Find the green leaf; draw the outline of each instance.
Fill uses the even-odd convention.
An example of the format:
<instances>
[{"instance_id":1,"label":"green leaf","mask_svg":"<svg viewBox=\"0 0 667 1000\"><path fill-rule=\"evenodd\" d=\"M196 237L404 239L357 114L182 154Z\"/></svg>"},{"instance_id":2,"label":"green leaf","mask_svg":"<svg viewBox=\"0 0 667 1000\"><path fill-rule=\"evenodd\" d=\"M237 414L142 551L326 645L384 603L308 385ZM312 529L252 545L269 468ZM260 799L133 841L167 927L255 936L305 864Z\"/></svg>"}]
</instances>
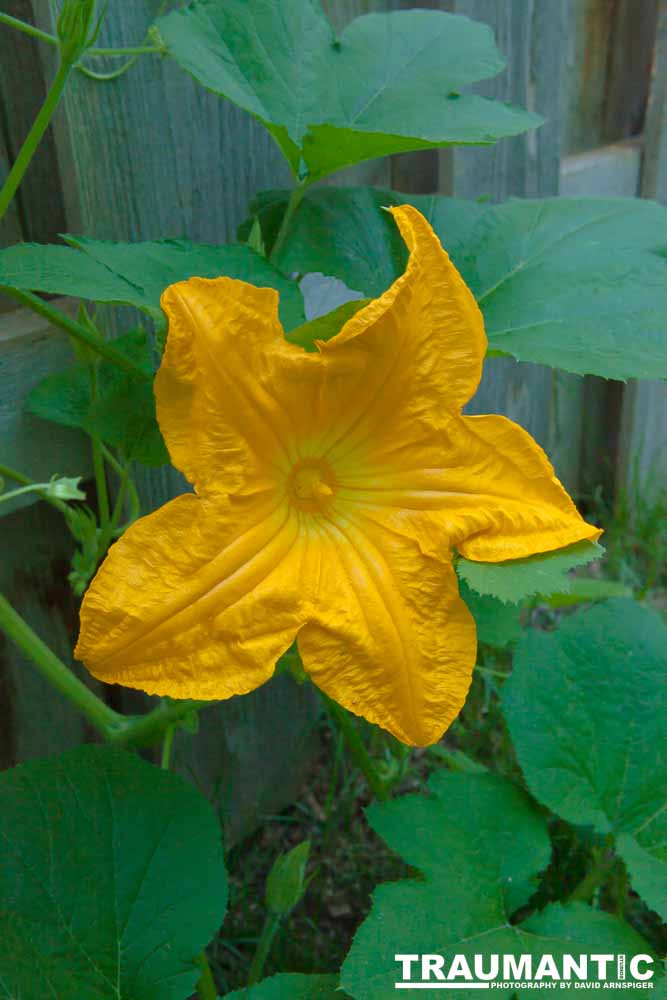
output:
<instances>
[{"instance_id":1,"label":"green leaf","mask_svg":"<svg viewBox=\"0 0 667 1000\"><path fill-rule=\"evenodd\" d=\"M25 763L0 775L0 840L0 984L6 997L54 996L66 1000L184 1000L194 989L199 972L194 960L219 927L224 914L227 892L219 825L211 807L194 788L175 775L155 768L131 753L95 746L84 746L56 757Z\"/></svg>"},{"instance_id":2,"label":"green leaf","mask_svg":"<svg viewBox=\"0 0 667 1000\"><path fill-rule=\"evenodd\" d=\"M473 562L462 557L458 559L456 566L458 575L478 594L490 595L508 603L517 603L536 594L568 593L573 583L567 574L570 570L602 557L604 548L597 543L584 541L553 552L520 559L494 563Z\"/></svg>"},{"instance_id":3,"label":"green leaf","mask_svg":"<svg viewBox=\"0 0 667 1000\"><path fill-rule=\"evenodd\" d=\"M295 176L313 181L347 165L380 156L455 143L490 143L540 125L543 120L535 114L474 95L460 95L461 88L498 74L504 66L488 27L459 16L437 11L399 11L358 17L337 37L317 0L291 0L287 6L259 0L197 0L157 20L162 40L175 60L202 85L251 113L270 131L286 157Z\"/></svg>"},{"instance_id":4,"label":"green leaf","mask_svg":"<svg viewBox=\"0 0 667 1000\"><path fill-rule=\"evenodd\" d=\"M348 302L343 304L329 313L312 320L292 330L286 339L310 351L316 351L316 341L327 341L340 332L345 323L371 300L363 299Z\"/></svg>"},{"instance_id":5,"label":"green leaf","mask_svg":"<svg viewBox=\"0 0 667 1000\"><path fill-rule=\"evenodd\" d=\"M633 593L631 588L619 582L601 579L596 579L584 577L570 579L568 593L552 593L542 598L545 603L554 608L573 606L578 604L622 597L633 598Z\"/></svg>"},{"instance_id":6,"label":"green leaf","mask_svg":"<svg viewBox=\"0 0 667 1000\"><path fill-rule=\"evenodd\" d=\"M306 871L310 850L310 843L307 839L286 853L281 853L276 859L269 873L267 880L265 898L268 909L273 913L280 916L287 916L302 898L307 888Z\"/></svg>"},{"instance_id":7,"label":"green leaf","mask_svg":"<svg viewBox=\"0 0 667 1000\"><path fill-rule=\"evenodd\" d=\"M402 202L412 204L426 215L482 308L490 351L580 374L595 374L610 378L667 378L667 262L653 251L667 228L667 208L650 201L638 199L559 198L514 201L488 206L436 196L412 196L365 188L309 191L296 212L290 237L275 261L286 273L318 270L338 278L369 296L379 296L404 269L406 255L392 218L380 208ZM281 206L275 191L255 207L263 226L272 231Z\"/></svg>"},{"instance_id":8,"label":"green leaf","mask_svg":"<svg viewBox=\"0 0 667 1000\"><path fill-rule=\"evenodd\" d=\"M358 931L341 974L341 985L357 1000L388 1000L396 996L395 982L401 980L401 966L395 959L396 954L442 954L447 968L455 954L466 956L472 969L474 954L483 955L487 969L490 955L533 955L533 971L543 953L552 954L556 960L563 954L583 951L578 942L592 942L616 953L650 952L646 943L633 930L617 918L582 904L552 907L522 923L510 923L511 914L528 901L537 886L537 876L549 863L550 847L544 816L521 790L497 776L439 772L429 782L433 797L413 795L369 808L368 819L374 830L411 866L419 870L420 878L382 885L374 891L372 912ZM457 989L464 999L478 997L478 990ZM543 930L551 925L552 934Z\"/></svg>"},{"instance_id":9,"label":"green leaf","mask_svg":"<svg viewBox=\"0 0 667 1000\"><path fill-rule=\"evenodd\" d=\"M591 373L610 378L667 378L667 264L652 252L667 227L667 209L653 202L636 199L557 198L540 201L512 201L489 208L478 224L467 247L462 271L483 310L490 347L521 360L549 365L582 375Z\"/></svg>"},{"instance_id":10,"label":"green leaf","mask_svg":"<svg viewBox=\"0 0 667 1000\"><path fill-rule=\"evenodd\" d=\"M224 1000L346 1000L347 995L338 989L338 976L332 975L311 975L283 973L268 978L252 986L225 995Z\"/></svg>"},{"instance_id":11,"label":"green leaf","mask_svg":"<svg viewBox=\"0 0 667 1000\"><path fill-rule=\"evenodd\" d=\"M600 834L618 837L617 847L641 893L648 889L647 902L667 917L667 847L667 629L656 613L630 600L615 600L575 614L553 633L527 632L516 650L513 671L503 690L503 707L518 759L531 792L542 802L573 825L590 826Z\"/></svg>"},{"instance_id":12,"label":"green leaf","mask_svg":"<svg viewBox=\"0 0 667 1000\"><path fill-rule=\"evenodd\" d=\"M61 373L48 376L34 388L28 397L28 407L32 413L44 419L99 435L105 443L120 450L128 460L135 460L150 466L160 466L168 463L169 457L156 420L154 395L151 383L131 378L109 361L101 361L97 368L97 392L93 399L89 371L85 365L76 365ZM148 372L153 370L151 351L144 330L138 329L113 340L115 348Z\"/></svg>"},{"instance_id":13,"label":"green leaf","mask_svg":"<svg viewBox=\"0 0 667 1000\"><path fill-rule=\"evenodd\" d=\"M161 320L160 297L166 286L193 276L212 278L224 275L257 285L275 288L280 294L280 313L282 322L288 330L304 321L303 301L298 287L282 275L258 253L246 246L194 244L186 240L171 240L137 243L120 243L65 236L71 246L20 244L0 251L0 285L25 290L72 296L98 302L133 306Z\"/></svg>"},{"instance_id":14,"label":"green leaf","mask_svg":"<svg viewBox=\"0 0 667 1000\"><path fill-rule=\"evenodd\" d=\"M467 585L464 579L460 579L459 587L460 595L467 605L475 620L478 642L498 648L505 648L514 644L520 637L522 631L520 618L522 609L518 604L508 604L492 596L478 594Z\"/></svg>"}]
</instances>

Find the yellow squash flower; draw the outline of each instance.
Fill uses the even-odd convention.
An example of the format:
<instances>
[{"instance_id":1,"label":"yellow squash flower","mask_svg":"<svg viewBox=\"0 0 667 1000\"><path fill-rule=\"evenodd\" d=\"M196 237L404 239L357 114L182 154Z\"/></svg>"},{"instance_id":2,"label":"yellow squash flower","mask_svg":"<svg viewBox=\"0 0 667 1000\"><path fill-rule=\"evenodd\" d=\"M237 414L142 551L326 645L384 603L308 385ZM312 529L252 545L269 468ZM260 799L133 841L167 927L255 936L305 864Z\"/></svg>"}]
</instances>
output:
<instances>
[{"instance_id":1,"label":"yellow squash flower","mask_svg":"<svg viewBox=\"0 0 667 1000\"><path fill-rule=\"evenodd\" d=\"M296 640L306 673L321 690L346 708L389 730L406 744L427 745L437 740L460 711L468 691L476 655L475 624L459 594L451 557L454 549L469 559L493 562L530 556L601 534L582 520L541 449L521 427L501 416L462 416L460 410L478 388L486 346L482 316L472 296L425 219L413 207L391 210L411 254L405 273L382 296L365 306L314 354L287 342L279 320L277 292L227 278L186 280L167 288L161 302L170 322L167 346L155 385L159 422L173 462L195 487L134 524L111 549L84 598L77 654L97 678L176 698L222 699L252 691L272 676L277 658Z\"/></svg>"}]
</instances>

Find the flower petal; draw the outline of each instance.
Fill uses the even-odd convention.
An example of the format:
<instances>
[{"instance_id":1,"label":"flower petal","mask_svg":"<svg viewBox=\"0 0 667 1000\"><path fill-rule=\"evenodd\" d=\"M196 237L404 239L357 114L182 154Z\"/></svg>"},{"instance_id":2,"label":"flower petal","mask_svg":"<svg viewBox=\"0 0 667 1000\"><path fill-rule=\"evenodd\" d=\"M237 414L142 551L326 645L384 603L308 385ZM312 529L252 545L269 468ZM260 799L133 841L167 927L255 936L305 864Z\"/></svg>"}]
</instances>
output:
<instances>
[{"instance_id":1,"label":"flower petal","mask_svg":"<svg viewBox=\"0 0 667 1000\"><path fill-rule=\"evenodd\" d=\"M380 432L392 441L415 421L430 420L433 413L456 412L471 398L479 383L487 343L481 314L474 299L428 223L415 208L406 205L391 210L411 254L406 271L384 294L356 313L333 339L318 344L333 388L334 373L361 373L355 380L362 391L347 395L345 409L333 393L326 395L327 404L337 409L339 415L325 449L333 455L347 455Z\"/></svg>"},{"instance_id":2,"label":"flower petal","mask_svg":"<svg viewBox=\"0 0 667 1000\"><path fill-rule=\"evenodd\" d=\"M302 621L299 582L294 563L299 521L286 505L269 494L233 500L223 497L201 499L192 494L183 495L135 523L112 548L85 596L81 611L81 630L76 654L97 678L177 698L220 699L250 691L271 677L277 658L290 646Z\"/></svg>"},{"instance_id":3,"label":"flower petal","mask_svg":"<svg viewBox=\"0 0 667 1000\"><path fill-rule=\"evenodd\" d=\"M294 426L272 389L272 371L282 352L304 353L286 344L278 315L278 295L273 289L259 288L238 280L193 278L167 287L160 302L170 321L165 355L155 381L157 417L173 463L200 492L243 492L248 482L263 480L271 470L288 468L293 452Z\"/></svg>"},{"instance_id":4,"label":"flower petal","mask_svg":"<svg viewBox=\"0 0 667 1000\"><path fill-rule=\"evenodd\" d=\"M422 548L428 551L443 537L445 547L456 547L466 558L492 562L518 558L549 551L581 541L598 539L602 531L584 521L557 477L545 453L525 430L504 416L453 417L436 427L421 426L405 433L408 439L369 455L363 473L347 473L340 490L341 500L364 508L371 517L373 508L385 512L380 516L387 518L386 508L395 508L391 522L405 533L417 538ZM433 532L418 531L410 512L431 512Z\"/></svg>"},{"instance_id":5,"label":"flower petal","mask_svg":"<svg viewBox=\"0 0 667 1000\"><path fill-rule=\"evenodd\" d=\"M323 569L318 582L318 598L308 623L299 632L297 643L307 673L325 693L351 711L389 730L399 739L411 745L427 745L437 741L462 708L469 687L476 656L475 626L466 606L459 597L456 576L451 565L423 554L414 540L401 536L378 523L338 517L335 524L320 525L318 543Z\"/></svg>"}]
</instances>

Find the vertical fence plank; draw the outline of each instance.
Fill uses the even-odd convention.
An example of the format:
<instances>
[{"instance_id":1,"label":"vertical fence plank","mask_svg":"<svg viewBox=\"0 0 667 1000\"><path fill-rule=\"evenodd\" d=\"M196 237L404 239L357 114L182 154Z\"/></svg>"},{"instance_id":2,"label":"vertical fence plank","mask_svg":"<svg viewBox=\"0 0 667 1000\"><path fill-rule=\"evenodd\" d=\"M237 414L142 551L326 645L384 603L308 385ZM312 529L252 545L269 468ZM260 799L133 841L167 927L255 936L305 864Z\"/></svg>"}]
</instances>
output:
<instances>
[{"instance_id":1,"label":"vertical fence plank","mask_svg":"<svg viewBox=\"0 0 667 1000\"><path fill-rule=\"evenodd\" d=\"M638 382L634 381L625 386L622 410L616 484L618 488L639 489L652 501L667 495L667 383L655 381ZM644 157L641 181L641 195L667 204L667 0L660 0L650 93L646 116Z\"/></svg>"}]
</instances>

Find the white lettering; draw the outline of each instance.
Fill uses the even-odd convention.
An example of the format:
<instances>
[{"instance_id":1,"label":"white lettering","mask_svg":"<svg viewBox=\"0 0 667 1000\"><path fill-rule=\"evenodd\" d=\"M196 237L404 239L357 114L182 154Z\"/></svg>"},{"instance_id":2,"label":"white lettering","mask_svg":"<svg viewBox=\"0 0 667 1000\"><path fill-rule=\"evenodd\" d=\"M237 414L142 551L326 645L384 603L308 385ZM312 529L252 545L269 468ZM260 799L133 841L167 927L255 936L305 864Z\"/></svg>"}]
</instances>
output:
<instances>
[{"instance_id":1,"label":"white lettering","mask_svg":"<svg viewBox=\"0 0 667 1000\"><path fill-rule=\"evenodd\" d=\"M546 954L542 956L535 974L535 980L540 980L546 977L556 980L560 980L560 974L552 955Z\"/></svg>"},{"instance_id":2,"label":"white lettering","mask_svg":"<svg viewBox=\"0 0 667 1000\"><path fill-rule=\"evenodd\" d=\"M651 979L654 973L652 969L647 969L642 972L639 968L639 963L649 964L653 965L653 959L651 956L644 954L640 954L632 957L630 961L630 974L634 979L643 980Z\"/></svg>"},{"instance_id":3,"label":"white lettering","mask_svg":"<svg viewBox=\"0 0 667 1000\"><path fill-rule=\"evenodd\" d=\"M607 974L607 966L613 961L615 956L612 954L591 954L590 958L592 962L597 963L598 975L598 979L605 979Z\"/></svg>"},{"instance_id":4,"label":"white lettering","mask_svg":"<svg viewBox=\"0 0 667 1000\"><path fill-rule=\"evenodd\" d=\"M395 954L395 961L402 963L402 979L408 982L411 978L411 966L413 962L417 962L419 959L419 955L415 954Z\"/></svg>"},{"instance_id":5,"label":"white lettering","mask_svg":"<svg viewBox=\"0 0 667 1000\"><path fill-rule=\"evenodd\" d=\"M571 980L573 972L579 980L586 980L588 975L588 964L586 955L579 955L578 963L574 956L567 954L563 956L563 979L567 980Z\"/></svg>"},{"instance_id":6,"label":"white lettering","mask_svg":"<svg viewBox=\"0 0 667 1000\"><path fill-rule=\"evenodd\" d=\"M532 955L521 955L518 963L513 955L503 955L503 979L507 980L518 981L522 979L532 979Z\"/></svg>"},{"instance_id":7,"label":"white lettering","mask_svg":"<svg viewBox=\"0 0 667 1000\"><path fill-rule=\"evenodd\" d=\"M484 956L477 954L474 957L474 968L475 978L480 981L487 980L492 980L497 978L499 973L499 957L496 953L489 956L489 972L485 971L484 966Z\"/></svg>"},{"instance_id":8,"label":"white lettering","mask_svg":"<svg viewBox=\"0 0 667 1000\"><path fill-rule=\"evenodd\" d=\"M460 976L466 980L472 980L473 977L466 959L464 955L456 954L450 966L447 978L450 980Z\"/></svg>"},{"instance_id":9,"label":"white lettering","mask_svg":"<svg viewBox=\"0 0 667 1000\"><path fill-rule=\"evenodd\" d=\"M443 971L444 963L444 959L442 955L426 954L421 957L421 976L423 981L429 981L432 977L443 982L446 978Z\"/></svg>"}]
</instances>

